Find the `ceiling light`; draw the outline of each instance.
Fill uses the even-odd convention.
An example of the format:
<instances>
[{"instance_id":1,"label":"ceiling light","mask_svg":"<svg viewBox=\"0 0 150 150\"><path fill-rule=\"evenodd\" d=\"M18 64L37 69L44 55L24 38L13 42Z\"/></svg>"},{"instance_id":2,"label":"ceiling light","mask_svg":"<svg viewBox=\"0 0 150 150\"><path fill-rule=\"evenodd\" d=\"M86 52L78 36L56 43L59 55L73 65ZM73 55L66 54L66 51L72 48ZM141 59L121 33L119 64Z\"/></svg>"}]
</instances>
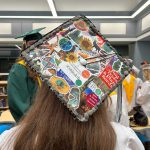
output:
<instances>
[{"instance_id":1,"label":"ceiling light","mask_svg":"<svg viewBox=\"0 0 150 150\"><path fill-rule=\"evenodd\" d=\"M4 18L5 19L9 18L18 19L69 19L75 17L73 16L55 16L57 17L49 16L0 16L0 19ZM133 17L129 16L86 16L87 18L92 19L112 19L110 18L114 19L112 18L116 19L114 18L118 19L116 18L120 19L124 18L129 19Z\"/></svg>"},{"instance_id":2,"label":"ceiling light","mask_svg":"<svg viewBox=\"0 0 150 150\"><path fill-rule=\"evenodd\" d=\"M53 16L53 17L57 17L57 14L55 6L53 0L47 0L51 11Z\"/></svg>"}]
</instances>

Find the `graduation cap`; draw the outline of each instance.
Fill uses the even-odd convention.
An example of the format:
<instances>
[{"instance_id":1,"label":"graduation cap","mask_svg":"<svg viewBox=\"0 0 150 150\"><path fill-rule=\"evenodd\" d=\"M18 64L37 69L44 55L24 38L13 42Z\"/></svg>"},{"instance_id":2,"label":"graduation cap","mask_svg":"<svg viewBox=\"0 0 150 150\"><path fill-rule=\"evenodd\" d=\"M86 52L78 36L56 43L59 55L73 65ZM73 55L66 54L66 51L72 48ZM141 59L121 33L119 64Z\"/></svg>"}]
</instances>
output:
<instances>
[{"instance_id":1,"label":"graduation cap","mask_svg":"<svg viewBox=\"0 0 150 150\"><path fill-rule=\"evenodd\" d=\"M44 29L46 28L44 27L36 29L35 29L28 32L26 32L16 37L15 38L15 39L22 38L23 38L23 40L27 41L25 42L32 40L38 40L42 38L42 36L39 32Z\"/></svg>"},{"instance_id":2,"label":"graduation cap","mask_svg":"<svg viewBox=\"0 0 150 150\"><path fill-rule=\"evenodd\" d=\"M60 26L46 34L42 39L43 44L39 41L35 44L29 47L24 51L23 50L21 54L27 64L39 75L41 79L47 83L51 90L55 92L59 99L72 113L78 120L83 121L87 121L90 115L91 115L97 110L99 105L104 102L107 96L119 85L119 90L118 95L120 95L122 86L121 83L124 78L128 75L131 69L131 64L127 62L118 55L114 49L109 43L99 32L95 27L93 23L84 16L77 16L67 21ZM121 114L121 105L122 107L121 95L117 104L118 108L116 118L117 121L119 121ZM62 30L67 31L62 36ZM51 45L55 46L51 50ZM69 30L73 28L73 31Z\"/></svg>"}]
</instances>

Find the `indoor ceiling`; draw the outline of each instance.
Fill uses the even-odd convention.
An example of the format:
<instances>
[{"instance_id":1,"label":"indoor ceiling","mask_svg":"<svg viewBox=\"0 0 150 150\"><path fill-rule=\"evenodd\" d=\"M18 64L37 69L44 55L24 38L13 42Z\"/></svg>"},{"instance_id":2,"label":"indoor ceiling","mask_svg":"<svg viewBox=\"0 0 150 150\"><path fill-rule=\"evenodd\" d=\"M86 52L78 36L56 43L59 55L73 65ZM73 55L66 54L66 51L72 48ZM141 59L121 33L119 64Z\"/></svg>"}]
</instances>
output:
<instances>
[{"instance_id":1,"label":"indoor ceiling","mask_svg":"<svg viewBox=\"0 0 150 150\"><path fill-rule=\"evenodd\" d=\"M148 37L143 38L141 41L150 41L150 36L146 36Z\"/></svg>"},{"instance_id":2,"label":"indoor ceiling","mask_svg":"<svg viewBox=\"0 0 150 150\"><path fill-rule=\"evenodd\" d=\"M140 3L146 0L104 0L81 0L55 0L53 1L55 4L57 12L58 11L131 11ZM47 0L0 0L0 10L3 11L50 11L50 9Z\"/></svg>"},{"instance_id":3,"label":"indoor ceiling","mask_svg":"<svg viewBox=\"0 0 150 150\"><path fill-rule=\"evenodd\" d=\"M62 16L73 16L81 13L85 15L92 16L130 16L146 3L150 0L0 0L0 16L51 16L55 17ZM50 2L48 5L48 1Z\"/></svg>"}]
</instances>

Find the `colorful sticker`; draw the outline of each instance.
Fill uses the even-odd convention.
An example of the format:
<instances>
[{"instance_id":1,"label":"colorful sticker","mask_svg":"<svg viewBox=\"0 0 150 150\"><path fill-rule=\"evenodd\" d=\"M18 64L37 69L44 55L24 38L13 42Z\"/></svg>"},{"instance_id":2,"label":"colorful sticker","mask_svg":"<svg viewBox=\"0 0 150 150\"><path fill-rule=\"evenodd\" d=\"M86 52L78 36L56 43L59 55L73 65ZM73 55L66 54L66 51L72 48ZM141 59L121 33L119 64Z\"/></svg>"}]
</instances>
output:
<instances>
[{"instance_id":1,"label":"colorful sticker","mask_svg":"<svg viewBox=\"0 0 150 150\"><path fill-rule=\"evenodd\" d=\"M107 66L104 70L99 77L100 78L105 82L109 89L111 89L115 84L121 80L121 76L114 70L113 70L111 66Z\"/></svg>"},{"instance_id":2,"label":"colorful sticker","mask_svg":"<svg viewBox=\"0 0 150 150\"><path fill-rule=\"evenodd\" d=\"M49 81L50 81L51 84L54 89L58 92L62 94L67 94L69 92L70 88L67 82L62 78L56 76L52 76Z\"/></svg>"},{"instance_id":3,"label":"colorful sticker","mask_svg":"<svg viewBox=\"0 0 150 150\"><path fill-rule=\"evenodd\" d=\"M89 70L93 75L94 73L94 75L99 73L101 69L100 67L100 63L98 62L94 63L93 63L86 65L87 70Z\"/></svg>"},{"instance_id":4,"label":"colorful sticker","mask_svg":"<svg viewBox=\"0 0 150 150\"><path fill-rule=\"evenodd\" d=\"M126 65L122 64L121 69L119 73L122 75L127 75L129 71L128 72L128 67Z\"/></svg>"},{"instance_id":5,"label":"colorful sticker","mask_svg":"<svg viewBox=\"0 0 150 150\"><path fill-rule=\"evenodd\" d=\"M43 77L47 78L45 77L52 77L50 76L55 75L53 74L48 70L43 70L42 74L42 78Z\"/></svg>"},{"instance_id":6,"label":"colorful sticker","mask_svg":"<svg viewBox=\"0 0 150 150\"><path fill-rule=\"evenodd\" d=\"M100 78L96 77L94 77L92 81L96 84L99 89L103 92L102 95L103 97L103 93L106 93L109 89L105 83L106 82L102 82L104 81Z\"/></svg>"},{"instance_id":7,"label":"colorful sticker","mask_svg":"<svg viewBox=\"0 0 150 150\"><path fill-rule=\"evenodd\" d=\"M91 108L92 108L97 105L97 104L99 100L98 96L96 94L92 93L88 95L87 95L86 99L87 105Z\"/></svg>"},{"instance_id":8,"label":"colorful sticker","mask_svg":"<svg viewBox=\"0 0 150 150\"><path fill-rule=\"evenodd\" d=\"M110 46L109 47L107 43L104 43L102 47L103 47L104 50L108 53L112 52L112 48Z\"/></svg>"},{"instance_id":9,"label":"colorful sticker","mask_svg":"<svg viewBox=\"0 0 150 150\"><path fill-rule=\"evenodd\" d=\"M39 72L39 71L42 72L44 68L44 66L41 61L41 58L39 57L37 57L33 59L33 65L35 69Z\"/></svg>"},{"instance_id":10,"label":"colorful sticker","mask_svg":"<svg viewBox=\"0 0 150 150\"><path fill-rule=\"evenodd\" d=\"M64 51L70 51L72 48L73 47L71 42L67 39L66 38L62 38L61 40L60 38L59 44L60 48Z\"/></svg>"},{"instance_id":11,"label":"colorful sticker","mask_svg":"<svg viewBox=\"0 0 150 150\"><path fill-rule=\"evenodd\" d=\"M48 68L47 70L50 74L55 75L56 75L56 70L51 68Z\"/></svg>"},{"instance_id":12,"label":"colorful sticker","mask_svg":"<svg viewBox=\"0 0 150 150\"><path fill-rule=\"evenodd\" d=\"M79 107L80 101L80 90L78 88L74 87L73 87L70 92L68 97L69 101L67 102L67 106L70 108L77 109Z\"/></svg>"},{"instance_id":13,"label":"colorful sticker","mask_svg":"<svg viewBox=\"0 0 150 150\"><path fill-rule=\"evenodd\" d=\"M117 56L112 56L111 61L110 59L109 65L113 66L114 62L117 62L115 61L119 60Z\"/></svg>"},{"instance_id":14,"label":"colorful sticker","mask_svg":"<svg viewBox=\"0 0 150 150\"><path fill-rule=\"evenodd\" d=\"M96 94L99 98L100 100L101 98L103 94L103 93L100 88L99 88L95 82L91 81L87 86L88 88L92 90L92 92Z\"/></svg>"},{"instance_id":15,"label":"colorful sticker","mask_svg":"<svg viewBox=\"0 0 150 150\"><path fill-rule=\"evenodd\" d=\"M88 95L94 92L89 88L86 88L84 92L85 92L86 95Z\"/></svg>"},{"instance_id":16,"label":"colorful sticker","mask_svg":"<svg viewBox=\"0 0 150 150\"><path fill-rule=\"evenodd\" d=\"M81 48L81 49L85 50L92 51L93 47L93 45L91 39L87 37L81 37L79 40L79 44Z\"/></svg>"},{"instance_id":17,"label":"colorful sticker","mask_svg":"<svg viewBox=\"0 0 150 150\"><path fill-rule=\"evenodd\" d=\"M73 63L77 62L78 60L77 54L72 52L68 53L67 52L65 60L68 62Z\"/></svg>"},{"instance_id":18,"label":"colorful sticker","mask_svg":"<svg viewBox=\"0 0 150 150\"><path fill-rule=\"evenodd\" d=\"M85 76L83 76L83 72L86 70L89 71L84 67L79 63L80 62L74 63L63 62L59 65L59 69L60 67L62 71L78 86L81 86L82 85L87 81L90 76L90 75L87 74L85 79Z\"/></svg>"},{"instance_id":19,"label":"colorful sticker","mask_svg":"<svg viewBox=\"0 0 150 150\"><path fill-rule=\"evenodd\" d=\"M43 56L49 53L49 50L47 49L42 49L38 51L38 55L41 56Z\"/></svg>"},{"instance_id":20,"label":"colorful sticker","mask_svg":"<svg viewBox=\"0 0 150 150\"><path fill-rule=\"evenodd\" d=\"M87 70L83 70L82 73L82 77L85 78L89 78L90 76L90 72Z\"/></svg>"},{"instance_id":21,"label":"colorful sticker","mask_svg":"<svg viewBox=\"0 0 150 150\"><path fill-rule=\"evenodd\" d=\"M74 84L70 78L60 69L57 71L57 76L64 78L70 86L74 86Z\"/></svg>"},{"instance_id":22,"label":"colorful sticker","mask_svg":"<svg viewBox=\"0 0 150 150\"><path fill-rule=\"evenodd\" d=\"M97 45L100 47L102 47L105 42L105 40L101 37L102 36L96 35L97 41Z\"/></svg>"},{"instance_id":23,"label":"colorful sticker","mask_svg":"<svg viewBox=\"0 0 150 150\"><path fill-rule=\"evenodd\" d=\"M88 29L88 27L86 23L82 20L79 20L74 22L74 26L78 29L82 31L87 31Z\"/></svg>"},{"instance_id":24,"label":"colorful sticker","mask_svg":"<svg viewBox=\"0 0 150 150\"><path fill-rule=\"evenodd\" d=\"M121 67L121 63L119 59L117 62L116 60L113 64L113 69L117 71L119 71Z\"/></svg>"},{"instance_id":25,"label":"colorful sticker","mask_svg":"<svg viewBox=\"0 0 150 150\"><path fill-rule=\"evenodd\" d=\"M45 69L46 68L56 68L55 59L50 57L44 57L46 58L42 59L42 63Z\"/></svg>"},{"instance_id":26,"label":"colorful sticker","mask_svg":"<svg viewBox=\"0 0 150 150\"><path fill-rule=\"evenodd\" d=\"M75 30L75 31L69 34L69 36L75 43L79 44L79 40L81 37L80 33L81 35L81 31L77 30Z\"/></svg>"},{"instance_id":27,"label":"colorful sticker","mask_svg":"<svg viewBox=\"0 0 150 150\"><path fill-rule=\"evenodd\" d=\"M32 51L29 53L29 57L33 59L33 58L37 57L36 53L33 51Z\"/></svg>"}]
</instances>

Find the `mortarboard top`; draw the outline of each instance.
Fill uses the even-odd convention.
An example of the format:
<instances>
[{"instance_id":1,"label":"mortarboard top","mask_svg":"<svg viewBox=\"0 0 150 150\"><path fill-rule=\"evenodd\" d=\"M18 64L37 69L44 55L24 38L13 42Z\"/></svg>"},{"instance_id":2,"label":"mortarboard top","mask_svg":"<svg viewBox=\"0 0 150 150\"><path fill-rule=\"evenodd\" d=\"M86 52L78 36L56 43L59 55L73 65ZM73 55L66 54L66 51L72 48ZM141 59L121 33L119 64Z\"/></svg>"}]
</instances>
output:
<instances>
[{"instance_id":1,"label":"mortarboard top","mask_svg":"<svg viewBox=\"0 0 150 150\"><path fill-rule=\"evenodd\" d=\"M21 54L25 61L30 67L33 70L39 75L42 81L45 81L50 88L58 97L61 102L72 112L74 116L81 121L87 121L89 117L98 109L98 107L106 98L122 81L129 73L131 69L131 63L126 61L119 56L110 45L108 41L98 32L93 23L84 16L77 16L67 21L60 26L46 34L47 38L43 37L41 41L37 41L37 43L29 47L24 51L23 50ZM120 114L121 108L118 109L116 120L120 120ZM45 45L45 42L50 43L54 47L51 49ZM62 30L67 31L62 36ZM121 102L120 100L119 106Z\"/></svg>"},{"instance_id":2,"label":"mortarboard top","mask_svg":"<svg viewBox=\"0 0 150 150\"><path fill-rule=\"evenodd\" d=\"M47 27L43 27L41 28L35 29L28 32L26 32L14 38L16 39L20 38L24 38L31 35L37 34L42 30L46 28Z\"/></svg>"}]
</instances>

